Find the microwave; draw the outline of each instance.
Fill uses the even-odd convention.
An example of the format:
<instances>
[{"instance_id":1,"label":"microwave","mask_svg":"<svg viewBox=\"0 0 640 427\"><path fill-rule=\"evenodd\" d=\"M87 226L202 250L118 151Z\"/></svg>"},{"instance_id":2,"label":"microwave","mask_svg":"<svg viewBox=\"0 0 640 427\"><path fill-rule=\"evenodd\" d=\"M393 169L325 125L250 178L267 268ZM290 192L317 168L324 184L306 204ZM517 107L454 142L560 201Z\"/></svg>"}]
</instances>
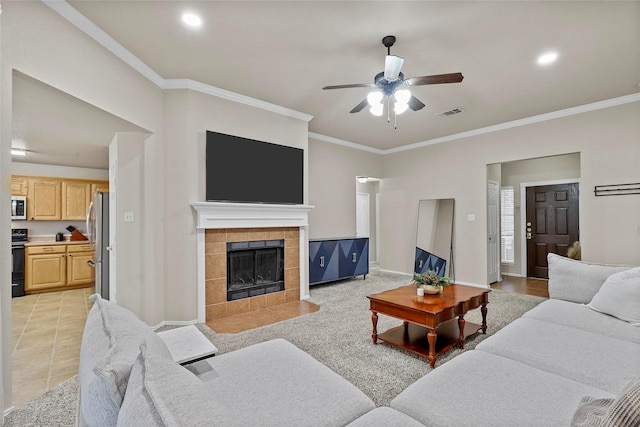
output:
<instances>
[{"instance_id":1,"label":"microwave","mask_svg":"<svg viewBox=\"0 0 640 427\"><path fill-rule=\"evenodd\" d=\"M11 196L11 220L27 220L26 203L26 196Z\"/></svg>"}]
</instances>

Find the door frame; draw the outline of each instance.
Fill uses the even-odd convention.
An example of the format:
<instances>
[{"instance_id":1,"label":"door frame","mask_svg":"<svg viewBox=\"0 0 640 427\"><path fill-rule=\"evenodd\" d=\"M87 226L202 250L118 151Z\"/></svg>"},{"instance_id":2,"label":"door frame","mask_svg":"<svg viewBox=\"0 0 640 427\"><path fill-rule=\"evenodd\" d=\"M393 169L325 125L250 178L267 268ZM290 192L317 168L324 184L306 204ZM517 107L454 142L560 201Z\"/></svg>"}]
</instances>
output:
<instances>
[{"instance_id":1,"label":"door frame","mask_svg":"<svg viewBox=\"0 0 640 427\"><path fill-rule=\"evenodd\" d=\"M496 264L491 267L495 268L495 280L490 276L491 272L487 270L487 279L490 284L501 280L501 232L500 213L501 209L500 202L500 182L493 180L487 180L487 250L487 262L488 270L490 270L491 252L491 244L489 241L491 234L490 225L491 219L489 199L489 186L494 185L497 190L495 209L496 221L496 238L497 256L494 263Z\"/></svg>"},{"instance_id":2,"label":"door frame","mask_svg":"<svg viewBox=\"0 0 640 427\"><path fill-rule=\"evenodd\" d=\"M570 184L575 183L580 184L580 178L568 178L566 179L562 179L545 181L527 182L520 183L520 239L521 271L522 277L528 277L527 247L526 234L526 191L527 187L532 187L549 185ZM578 198L579 209L581 210L581 197ZM580 217L579 218L579 228L580 226Z\"/></svg>"}]
</instances>

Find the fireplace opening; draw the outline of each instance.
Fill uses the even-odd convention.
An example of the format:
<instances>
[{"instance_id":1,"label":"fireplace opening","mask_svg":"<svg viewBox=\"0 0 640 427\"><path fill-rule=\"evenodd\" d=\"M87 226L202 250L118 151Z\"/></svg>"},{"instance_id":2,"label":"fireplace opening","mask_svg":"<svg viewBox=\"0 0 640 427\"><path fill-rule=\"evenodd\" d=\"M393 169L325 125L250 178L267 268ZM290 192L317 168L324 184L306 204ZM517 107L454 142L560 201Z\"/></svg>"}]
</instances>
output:
<instances>
[{"instance_id":1,"label":"fireplace opening","mask_svg":"<svg viewBox=\"0 0 640 427\"><path fill-rule=\"evenodd\" d=\"M284 290L284 240L263 240L261 241L235 242L227 243L227 301L231 301Z\"/></svg>"}]
</instances>

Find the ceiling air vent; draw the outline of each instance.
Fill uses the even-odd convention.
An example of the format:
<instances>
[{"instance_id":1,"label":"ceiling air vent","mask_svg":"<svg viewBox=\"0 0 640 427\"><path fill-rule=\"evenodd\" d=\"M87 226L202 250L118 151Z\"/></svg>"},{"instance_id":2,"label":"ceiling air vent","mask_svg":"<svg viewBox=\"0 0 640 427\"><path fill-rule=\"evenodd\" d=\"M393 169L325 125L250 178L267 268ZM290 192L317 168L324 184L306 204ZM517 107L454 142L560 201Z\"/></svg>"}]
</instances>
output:
<instances>
[{"instance_id":1,"label":"ceiling air vent","mask_svg":"<svg viewBox=\"0 0 640 427\"><path fill-rule=\"evenodd\" d=\"M439 116L450 116L464 112L463 111L463 110L459 108L456 108L440 113Z\"/></svg>"}]
</instances>

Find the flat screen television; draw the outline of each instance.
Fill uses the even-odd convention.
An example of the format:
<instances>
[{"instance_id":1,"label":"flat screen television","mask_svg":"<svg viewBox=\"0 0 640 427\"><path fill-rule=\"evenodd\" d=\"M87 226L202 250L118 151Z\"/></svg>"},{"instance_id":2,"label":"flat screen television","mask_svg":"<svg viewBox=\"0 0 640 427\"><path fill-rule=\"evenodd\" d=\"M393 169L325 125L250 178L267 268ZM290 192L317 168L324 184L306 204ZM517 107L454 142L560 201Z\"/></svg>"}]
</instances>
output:
<instances>
[{"instance_id":1,"label":"flat screen television","mask_svg":"<svg viewBox=\"0 0 640 427\"><path fill-rule=\"evenodd\" d=\"M206 130L206 201L213 201L285 204L303 204L303 178L304 151L301 149L214 132Z\"/></svg>"}]
</instances>

